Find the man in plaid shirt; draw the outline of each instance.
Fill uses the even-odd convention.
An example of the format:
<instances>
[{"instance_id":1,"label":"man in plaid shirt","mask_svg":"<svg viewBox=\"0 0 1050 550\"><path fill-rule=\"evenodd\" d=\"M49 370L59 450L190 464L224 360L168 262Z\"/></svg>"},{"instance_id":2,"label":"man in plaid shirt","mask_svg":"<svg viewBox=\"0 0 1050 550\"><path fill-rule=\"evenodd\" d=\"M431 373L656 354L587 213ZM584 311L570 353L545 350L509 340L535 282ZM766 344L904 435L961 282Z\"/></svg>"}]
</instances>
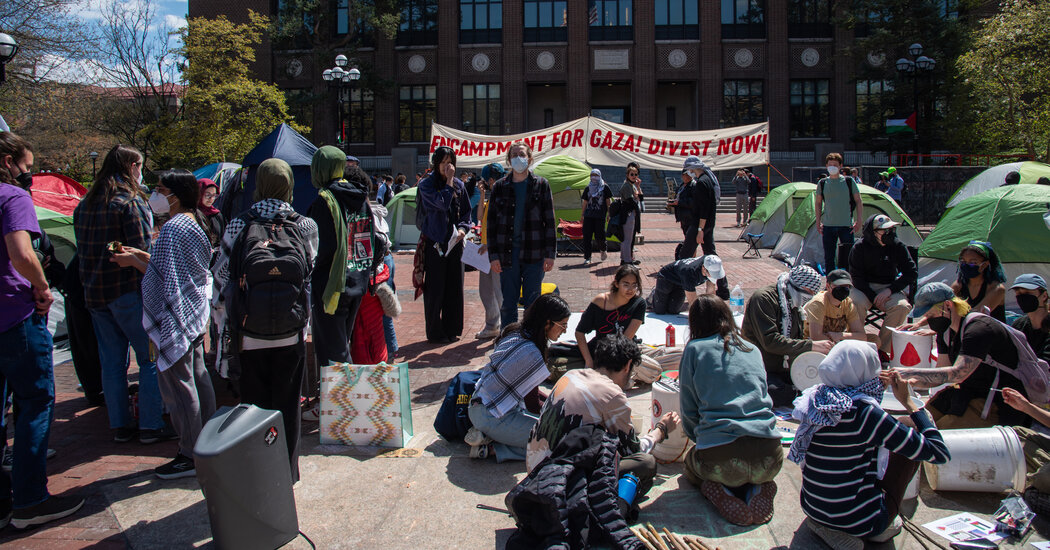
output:
<instances>
[{"instance_id":1,"label":"man in plaid shirt","mask_svg":"<svg viewBox=\"0 0 1050 550\"><path fill-rule=\"evenodd\" d=\"M511 145L507 152L507 160L512 169L511 174L493 184L487 217L487 232L488 252L492 270L500 275L503 299L501 310L501 328L518 321L517 307L520 295L526 308L539 297L544 274L552 269L556 255L556 242L553 200L549 183L545 178L534 175L529 169L532 159L532 150L526 143L518 141Z\"/></svg>"}]
</instances>

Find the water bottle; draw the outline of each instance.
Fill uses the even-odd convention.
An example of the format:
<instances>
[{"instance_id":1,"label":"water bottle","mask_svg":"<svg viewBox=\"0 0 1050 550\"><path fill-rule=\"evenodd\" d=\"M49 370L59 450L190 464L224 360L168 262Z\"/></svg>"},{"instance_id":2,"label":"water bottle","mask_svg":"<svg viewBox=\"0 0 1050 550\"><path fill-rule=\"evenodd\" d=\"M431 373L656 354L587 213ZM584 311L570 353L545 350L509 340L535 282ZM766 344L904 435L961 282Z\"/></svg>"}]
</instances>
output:
<instances>
[{"instance_id":1,"label":"water bottle","mask_svg":"<svg viewBox=\"0 0 1050 550\"><path fill-rule=\"evenodd\" d=\"M639 480L633 473L627 472L619 479L618 488L618 496L626 502L629 507L634 502L637 492L637 487Z\"/></svg>"},{"instance_id":2,"label":"water bottle","mask_svg":"<svg viewBox=\"0 0 1050 550\"><path fill-rule=\"evenodd\" d=\"M675 347L676 343L675 338L675 326L671 324L668 324L665 330L665 347L670 348Z\"/></svg>"},{"instance_id":3,"label":"water bottle","mask_svg":"<svg viewBox=\"0 0 1050 550\"><path fill-rule=\"evenodd\" d=\"M730 296L730 304L731 310L734 315L742 315L744 311L744 294L739 284L736 284L732 290Z\"/></svg>"}]
</instances>

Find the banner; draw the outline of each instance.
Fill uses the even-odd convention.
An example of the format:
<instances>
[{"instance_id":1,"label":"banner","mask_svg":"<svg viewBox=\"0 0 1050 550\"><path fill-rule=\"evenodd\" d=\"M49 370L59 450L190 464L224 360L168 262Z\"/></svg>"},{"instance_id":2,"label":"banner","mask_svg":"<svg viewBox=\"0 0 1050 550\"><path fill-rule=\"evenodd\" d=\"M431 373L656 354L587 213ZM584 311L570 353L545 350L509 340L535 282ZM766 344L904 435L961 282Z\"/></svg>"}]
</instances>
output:
<instances>
[{"instance_id":1,"label":"banner","mask_svg":"<svg viewBox=\"0 0 1050 550\"><path fill-rule=\"evenodd\" d=\"M533 148L533 164L553 155L567 155L592 165L624 166L632 160L644 168L679 171L687 157L697 155L713 170L758 166L769 163L768 122L751 125L702 131L677 132L637 128L610 122L593 117L586 117L541 130L506 136L491 136L471 133L433 123L430 142L430 153L440 146L448 146L456 150L457 168L479 168L494 162L506 165L506 154L510 144L521 140Z\"/></svg>"}]
</instances>

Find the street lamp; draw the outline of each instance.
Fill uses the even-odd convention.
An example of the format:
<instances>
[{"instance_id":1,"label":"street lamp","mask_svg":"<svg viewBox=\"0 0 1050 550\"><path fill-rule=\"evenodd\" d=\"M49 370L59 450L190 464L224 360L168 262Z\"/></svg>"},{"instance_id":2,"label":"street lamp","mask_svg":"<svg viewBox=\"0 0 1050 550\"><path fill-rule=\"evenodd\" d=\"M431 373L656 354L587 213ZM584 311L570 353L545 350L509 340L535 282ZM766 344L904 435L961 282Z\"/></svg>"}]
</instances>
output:
<instances>
[{"instance_id":1,"label":"street lamp","mask_svg":"<svg viewBox=\"0 0 1050 550\"><path fill-rule=\"evenodd\" d=\"M356 68L343 69L348 65L349 61L345 55L340 54L335 57L335 67L322 71L322 78L330 88L337 90L337 98L339 105L339 137L343 145L343 151L347 149L347 140L344 132L343 113L343 105L350 103L352 90L361 76L361 72Z\"/></svg>"},{"instance_id":2,"label":"street lamp","mask_svg":"<svg viewBox=\"0 0 1050 550\"><path fill-rule=\"evenodd\" d=\"M913 86L913 108L915 115L915 128L913 134L913 147L916 158L916 165L919 165L919 136L918 132L919 120L919 106L918 79L921 74L931 74L936 65L936 60L922 54L923 50L922 44L914 43L908 47L908 54L916 59L913 60L903 57L896 61L896 68L901 76L912 80Z\"/></svg>"},{"instance_id":3,"label":"street lamp","mask_svg":"<svg viewBox=\"0 0 1050 550\"><path fill-rule=\"evenodd\" d=\"M93 151L88 154L92 161L92 181L94 181L96 177L96 161L100 153Z\"/></svg>"},{"instance_id":4,"label":"street lamp","mask_svg":"<svg viewBox=\"0 0 1050 550\"><path fill-rule=\"evenodd\" d=\"M7 63L14 57L18 50L18 45L14 38L9 35L4 33L0 33L0 84L6 81L6 72L5 68Z\"/></svg>"}]
</instances>

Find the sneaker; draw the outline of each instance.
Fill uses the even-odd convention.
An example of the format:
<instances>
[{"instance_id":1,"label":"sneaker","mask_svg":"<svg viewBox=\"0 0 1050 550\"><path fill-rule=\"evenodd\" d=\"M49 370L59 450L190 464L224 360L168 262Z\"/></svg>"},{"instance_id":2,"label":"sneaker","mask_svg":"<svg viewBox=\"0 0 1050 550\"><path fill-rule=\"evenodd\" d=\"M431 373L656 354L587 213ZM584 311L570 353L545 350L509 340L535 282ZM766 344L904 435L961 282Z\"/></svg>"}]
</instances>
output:
<instances>
[{"instance_id":1,"label":"sneaker","mask_svg":"<svg viewBox=\"0 0 1050 550\"><path fill-rule=\"evenodd\" d=\"M196 476L194 461L192 459L178 453L177 456L170 462L154 469L155 475L161 479L175 479L185 477Z\"/></svg>"},{"instance_id":2,"label":"sneaker","mask_svg":"<svg viewBox=\"0 0 1050 550\"><path fill-rule=\"evenodd\" d=\"M464 442L473 447L487 445L493 440L488 437L482 432L476 428L471 427L464 437Z\"/></svg>"},{"instance_id":3,"label":"sneaker","mask_svg":"<svg viewBox=\"0 0 1050 550\"><path fill-rule=\"evenodd\" d=\"M5 447L2 463L2 469L7 472L11 472L13 468L13 453L10 447ZM46 459L51 459L57 454L54 449L48 448L46 452Z\"/></svg>"},{"instance_id":4,"label":"sneaker","mask_svg":"<svg viewBox=\"0 0 1050 550\"><path fill-rule=\"evenodd\" d=\"M151 444L163 441L178 439L178 436L174 430L166 425L161 428L154 430L141 430L139 436L140 443L145 444Z\"/></svg>"},{"instance_id":5,"label":"sneaker","mask_svg":"<svg viewBox=\"0 0 1050 550\"><path fill-rule=\"evenodd\" d=\"M485 329L477 333L475 337L480 340L483 339L488 339L498 337L500 334L500 330L497 328L493 328L491 329Z\"/></svg>"},{"instance_id":6,"label":"sneaker","mask_svg":"<svg viewBox=\"0 0 1050 550\"><path fill-rule=\"evenodd\" d=\"M0 530L7 526L10 522L13 514L12 501L9 497L6 499L0 500Z\"/></svg>"},{"instance_id":7,"label":"sneaker","mask_svg":"<svg viewBox=\"0 0 1050 550\"><path fill-rule=\"evenodd\" d=\"M319 422L319 401L310 407L304 410L301 414L301 418L303 421L314 422Z\"/></svg>"},{"instance_id":8,"label":"sneaker","mask_svg":"<svg viewBox=\"0 0 1050 550\"><path fill-rule=\"evenodd\" d=\"M590 265L591 263L591 259L589 258L585 258L583 262L583 265Z\"/></svg>"},{"instance_id":9,"label":"sneaker","mask_svg":"<svg viewBox=\"0 0 1050 550\"><path fill-rule=\"evenodd\" d=\"M777 484L773 481L762 483L758 493L749 499L748 506L751 512L753 524L764 524L772 520L774 509L774 501L777 491Z\"/></svg>"},{"instance_id":10,"label":"sneaker","mask_svg":"<svg viewBox=\"0 0 1050 550\"><path fill-rule=\"evenodd\" d=\"M473 459L485 459L489 456L491 447L488 443L484 445L472 446L470 448L469 457Z\"/></svg>"},{"instance_id":11,"label":"sneaker","mask_svg":"<svg viewBox=\"0 0 1050 550\"><path fill-rule=\"evenodd\" d=\"M116 442L123 443L131 441L138 433L138 429L133 426L124 426L126 427L117 428L115 433L114 440Z\"/></svg>"},{"instance_id":12,"label":"sneaker","mask_svg":"<svg viewBox=\"0 0 1050 550\"><path fill-rule=\"evenodd\" d=\"M15 510L12 516L11 523L16 529L23 529L66 517L78 511L84 504L84 499L79 497L61 497L51 496L47 500L30 507Z\"/></svg>"},{"instance_id":13,"label":"sneaker","mask_svg":"<svg viewBox=\"0 0 1050 550\"><path fill-rule=\"evenodd\" d=\"M634 265L640 265L641 263L641 261L636 259L637 260L633 260L633 262L630 262Z\"/></svg>"},{"instance_id":14,"label":"sneaker","mask_svg":"<svg viewBox=\"0 0 1050 550\"><path fill-rule=\"evenodd\" d=\"M606 251L602 251L601 254L601 260L604 261L607 259L608 255Z\"/></svg>"},{"instance_id":15,"label":"sneaker","mask_svg":"<svg viewBox=\"0 0 1050 550\"><path fill-rule=\"evenodd\" d=\"M814 520L807 518L806 523L810 530L819 538L834 550L864 550L864 542L859 538L846 533L826 526Z\"/></svg>"},{"instance_id":16,"label":"sneaker","mask_svg":"<svg viewBox=\"0 0 1050 550\"><path fill-rule=\"evenodd\" d=\"M886 542L891 540L901 532L903 528L903 521L899 515L894 518L892 523L883 532L868 538L867 540L872 542L881 543Z\"/></svg>"},{"instance_id":17,"label":"sneaker","mask_svg":"<svg viewBox=\"0 0 1050 550\"><path fill-rule=\"evenodd\" d=\"M742 500L731 494L722 484L705 480L701 485L700 490L704 497L708 499L722 517L731 523L742 526L747 526L753 523L752 514L747 504Z\"/></svg>"}]
</instances>

